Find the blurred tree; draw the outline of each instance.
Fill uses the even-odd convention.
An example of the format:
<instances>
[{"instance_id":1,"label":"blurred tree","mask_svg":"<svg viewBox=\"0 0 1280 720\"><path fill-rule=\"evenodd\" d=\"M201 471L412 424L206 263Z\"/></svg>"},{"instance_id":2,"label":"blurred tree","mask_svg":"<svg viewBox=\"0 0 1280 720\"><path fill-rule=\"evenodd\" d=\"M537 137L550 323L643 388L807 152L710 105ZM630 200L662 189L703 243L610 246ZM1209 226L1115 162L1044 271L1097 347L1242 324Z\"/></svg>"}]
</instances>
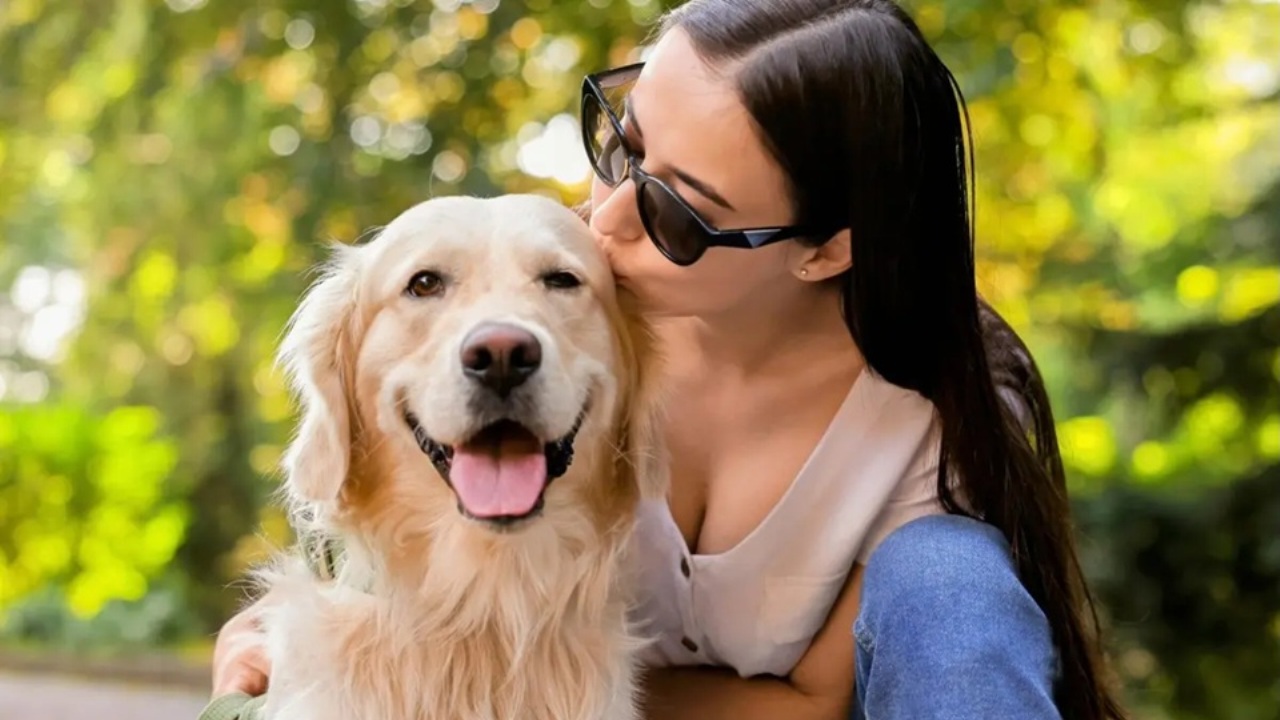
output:
<instances>
[{"instance_id":1,"label":"blurred tree","mask_svg":"<svg viewBox=\"0 0 1280 720\"><path fill-rule=\"evenodd\" d=\"M0 608L10 607L10 631L36 636L54 626L30 606L63 597L69 611L91 618L114 601L174 598L203 630L214 628L238 600L225 586L289 530L267 500L292 413L270 355L325 240L351 241L428 195L537 190L574 202L584 196L587 169L576 139L576 99L582 73L635 59L647 24L668 4L646 0L394 0L214 2L203 0L13 0L0 8L0 288L0 412ZM951 0L907 4L957 74L968 97L978 163L977 204L983 290L1027 336L1051 385L1093 573L1120 632L1122 669L1139 699L1171 716L1264 718L1280 699L1273 670L1280 658L1279 569L1280 355L1280 5L1273 2Z\"/></svg>"}]
</instances>

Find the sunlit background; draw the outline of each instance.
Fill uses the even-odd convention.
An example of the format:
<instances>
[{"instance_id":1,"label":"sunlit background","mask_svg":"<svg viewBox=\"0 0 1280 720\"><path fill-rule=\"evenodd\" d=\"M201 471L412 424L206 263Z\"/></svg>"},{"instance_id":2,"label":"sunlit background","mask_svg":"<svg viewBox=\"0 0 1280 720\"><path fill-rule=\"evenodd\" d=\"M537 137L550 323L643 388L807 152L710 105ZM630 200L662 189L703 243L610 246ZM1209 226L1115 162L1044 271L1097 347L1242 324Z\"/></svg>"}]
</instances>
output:
<instances>
[{"instance_id":1,"label":"sunlit background","mask_svg":"<svg viewBox=\"0 0 1280 720\"><path fill-rule=\"evenodd\" d=\"M325 240L351 241L429 195L533 190L576 203L584 197L589 171L578 140L577 99L583 73L632 61L663 4L646 0L256 0L7 0L0 9L0 716L19 693L4 690L55 673L93 674L94 693L115 676L199 688L214 631L243 598L234 582L271 545L288 541L288 524L268 500L293 413L271 353ZM1280 58L1280 3L1259 1L1092 0L950 0L907 3L968 94L978 165L977 199L982 290L1028 338L1051 385L1088 571L1105 606L1117 671L1138 718L1274 719L1280 706ZM78 717L112 718L109 700Z\"/></svg>"}]
</instances>

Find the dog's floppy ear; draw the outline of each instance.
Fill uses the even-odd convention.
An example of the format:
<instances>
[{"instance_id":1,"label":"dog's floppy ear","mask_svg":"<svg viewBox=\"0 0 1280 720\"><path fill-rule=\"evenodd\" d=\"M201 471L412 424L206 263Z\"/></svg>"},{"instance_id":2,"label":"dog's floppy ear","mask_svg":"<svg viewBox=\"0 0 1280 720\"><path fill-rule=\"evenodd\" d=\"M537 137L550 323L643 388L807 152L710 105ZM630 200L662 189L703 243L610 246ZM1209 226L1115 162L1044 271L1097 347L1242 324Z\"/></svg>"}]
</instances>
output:
<instances>
[{"instance_id":1,"label":"dog's floppy ear","mask_svg":"<svg viewBox=\"0 0 1280 720\"><path fill-rule=\"evenodd\" d=\"M302 406L302 416L298 433L285 454L283 464L290 492L299 500L327 503L337 498L348 473L351 447L351 423L348 395L357 344L355 321L358 269L356 247L336 246L318 281L309 289L292 318L280 348L279 359Z\"/></svg>"},{"instance_id":2,"label":"dog's floppy ear","mask_svg":"<svg viewBox=\"0 0 1280 720\"><path fill-rule=\"evenodd\" d=\"M662 413L664 406L659 380L661 356L651 326L640 314L633 294L618 288L619 319L614 324L620 334L619 340L626 371L625 386L621 404L622 424L620 478L632 473L642 499L665 499L668 491L669 461L662 429Z\"/></svg>"}]
</instances>

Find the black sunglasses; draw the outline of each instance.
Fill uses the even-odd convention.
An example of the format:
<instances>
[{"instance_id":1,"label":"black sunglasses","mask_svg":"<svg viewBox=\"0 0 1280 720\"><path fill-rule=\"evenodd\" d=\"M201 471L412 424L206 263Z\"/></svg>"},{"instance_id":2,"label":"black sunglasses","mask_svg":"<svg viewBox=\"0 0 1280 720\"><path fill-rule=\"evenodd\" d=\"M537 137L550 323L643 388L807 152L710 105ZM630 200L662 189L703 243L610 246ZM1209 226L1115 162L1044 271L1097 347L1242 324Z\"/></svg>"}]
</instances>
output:
<instances>
[{"instance_id":1,"label":"black sunglasses","mask_svg":"<svg viewBox=\"0 0 1280 720\"><path fill-rule=\"evenodd\" d=\"M614 107L626 94L643 67L643 62L586 76L583 83L581 117L584 145L595 174L610 187L616 187L629 177L635 185L640 218L654 245L672 262L681 266L693 265L710 246L751 249L798 237L819 237L835 232L804 225L727 230L716 229L700 217L690 205L665 183L642 170L634 152L627 145L622 124Z\"/></svg>"}]
</instances>

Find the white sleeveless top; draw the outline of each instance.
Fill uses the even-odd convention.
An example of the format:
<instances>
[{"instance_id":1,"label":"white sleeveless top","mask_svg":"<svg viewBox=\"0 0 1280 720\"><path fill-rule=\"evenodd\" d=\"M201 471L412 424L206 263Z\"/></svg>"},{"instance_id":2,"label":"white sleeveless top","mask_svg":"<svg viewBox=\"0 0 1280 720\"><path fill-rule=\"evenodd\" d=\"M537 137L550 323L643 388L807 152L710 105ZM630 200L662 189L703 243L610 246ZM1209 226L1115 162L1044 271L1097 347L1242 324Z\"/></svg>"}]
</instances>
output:
<instances>
[{"instance_id":1,"label":"white sleeveless top","mask_svg":"<svg viewBox=\"0 0 1280 720\"><path fill-rule=\"evenodd\" d=\"M631 548L630 570L637 572L638 603L633 616L641 633L656 640L641 657L648 666L713 665L732 668L745 678L763 673L783 677L791 672L825 622L855 562L864 564L875 546L894 529L914 518L942 512L935 489L940 437L933 405L917 393L892 385L867 370L860 373L824 435L776 506L750 534L728 551L714 555L691 554L665 500L643 502Z\"/></svg>"}]
</instances>

